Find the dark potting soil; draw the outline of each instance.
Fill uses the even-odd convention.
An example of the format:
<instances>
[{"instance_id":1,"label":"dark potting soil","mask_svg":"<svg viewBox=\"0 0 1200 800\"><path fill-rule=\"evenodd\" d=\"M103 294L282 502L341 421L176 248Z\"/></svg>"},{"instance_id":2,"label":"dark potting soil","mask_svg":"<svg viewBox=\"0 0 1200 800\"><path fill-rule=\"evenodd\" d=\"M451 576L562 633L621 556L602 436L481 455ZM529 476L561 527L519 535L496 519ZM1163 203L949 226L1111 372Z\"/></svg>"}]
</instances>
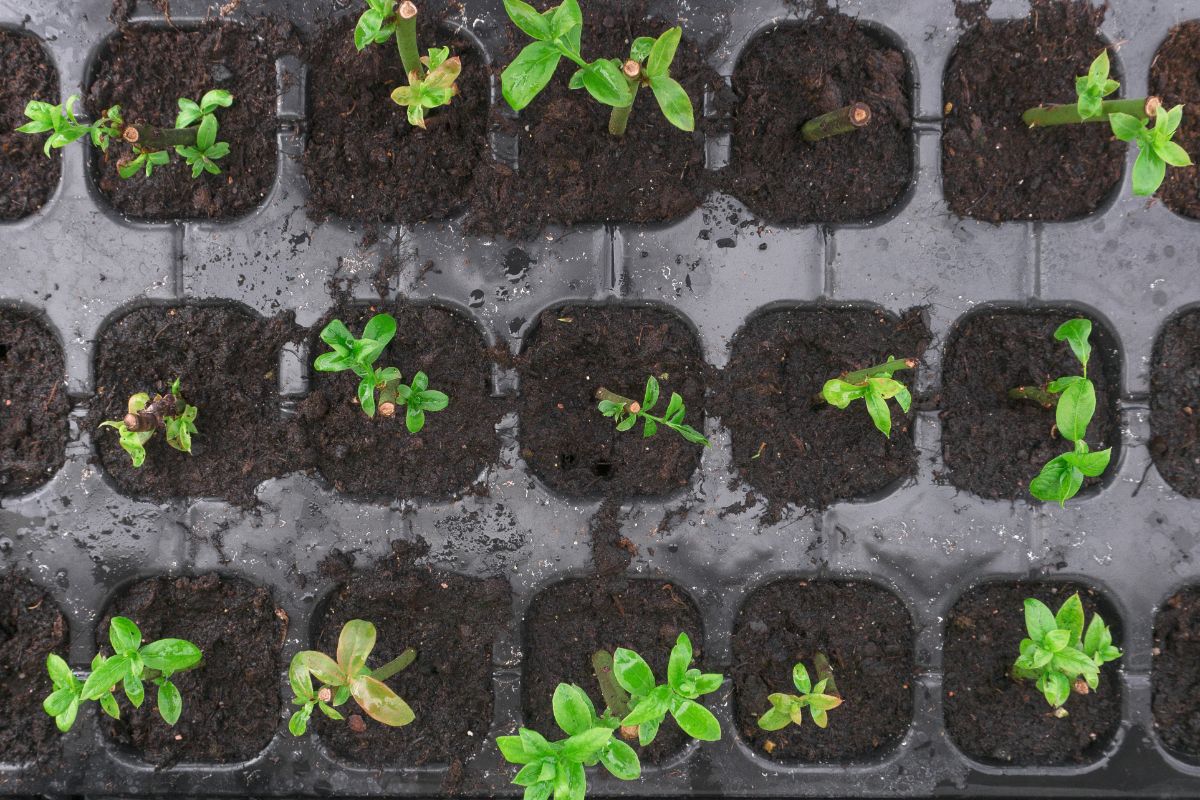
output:
<instances>
[{"instance_id":1,"label":"dark potting soil","mask_svg":"<svg viewBox=\"0 0 1200 800\"><path fill-rule=\"evenodd\" d=\"M1031 401L1008 399L1008 390L1029 385L1043 386L1052 379L1081 373L1080 365L1067 343L1054 340L1053 333L1064 321L1086 315L1069 308L1045 308L1034 311L1015 309L987 310L969 315L952 334L945 351L941 405L943 455L949 483L988 499L1033 499L1028 490L1029 483L1048 461L1072 447L1055 432L1055 413ZM1088 377L1096 385L1096 412L1087 430L1086 442L1093 451L1114 446L1113 465L1119 456L1117 362L1114 338L1107 328L1093 319ZM1103 477L1085 479L1084 490L1103 482Z\"/></svg>"},{"instance_id":2,"label":"dark potting soil","mask_svg":"<svg viewBox=\"0 0 1200 800\"><path fill-rule=\"evenodd\" d=\"M1119 619L1095 592L1081 585L1061 582L1047 583L1017 582L984 584L969 591L955 603L947 619L943 659L944 710L946 730L958 748L968 756L989 763L1024 766L1084 763L1096 760L1103 753L1121 722L1121 686L1117 660L1102 666L1098 690L1082 695L1073 692L1065 705L1068 716L1058 720L1033 681L1013 681L1010 670L1019 653L1019 642L1026 637L1023 603L1029 597L1041 600L1055 612L1074 593L1079 591L1088 622L1098 610L1113 632L1114 644L1123 649Z\"/></svg>"},{"instance_id":3,"label":"dark potting soil","mask_svg":"<svg viewBox=\"0 0 1200 800\"><path fill-rule=\"evenodd\" d=\"M868 219L890 209L905 192L912 178L912 151L910 75L902 53L848 16L821 8L811 20L770 29L751 42L733 73L733 88L739 101L733 119L732 157L724 179L729 191L757 214L777 223L842 222ZM809 144L799 133L806 121L856 102L867 103L873 115L869 124L860 130Z\"/></svg>"},{"instance_id":4,"label":"dark potting soil","mask_svg":"<svg viewBox=\"0 0 1200 800\"><path fill-rule=\"evenodd\" d=\"M1160 97L1169 109L1178 104L1194 103L1200 95L1200 72L1195 67L1200 61L1200 21L1189 21L1175 27L1158 51L1151 65L1149 92ZM1168 168L1166 178L1158 195L1171 211L1193 218L1200 218L1200 172L1195 167L1182 169ZM1200 151L1200 123L1185 109L1183 120L1173 139L1195 158Z\"/></svg>"},{"instance_id":5,"label":"dark potting soil","mask_svg":"<svg viewBox=\"0 0 1200 800\"><path fill-rule=\"evenodd\" d=\"M781 761L844 762L879 759L902 738L911 725L913 709L913 635L911 618L901 601L889 591L864 581L812 581L789 579L773 582L751 593L740 611L733 635L733 671L735 713L742 736L770 757ZM816 653L826 654L843 704L829 712L830 725L822 731L807 714L803 724L772 733L759 728L756 721L771 707L767 697L774 692L798 694L791 675L795 664L803 661L814 684L818 680L813 659Z\"/></svg>"},{"instance_id":6,"label":"dark potting soil","mask_svg":"<svg viewBox=\"0 0 1200 800\"><path fill-rule=\"evenodd\" d=\"M1150 448L1157 470L1175 490L1188 497L1200 497L1200 310L1191 310L1176 316L1165 325L1156 343L1151 372L1151 437Z\"/></svg>"},{"instance_id":7,"label":"dark potting soil","mask_svg":"<svg viewBox=\"0 0 1200 800\"><path fill-rule=\"evenodd\" d=\"M624 647L636 651L648 662L658 682L665 681L669 654L680 633L687 633L695 652L695 666L705 669L703 657L703 629L700 614L692 600L679 588L664 580L640 578L583 578L563 581L541 592L531 603L524 623L525 657L523 662L522 701L525 725L554 740L563 736L553 719L552 695L559 682L573 683L586 691L600 713L605 706L591 663L594 652ZM643 761L656 764L677 754L690 740L668 715L653 743L642 749L635 740L628 743L637 749ZM700 699L703 705L711 705L712 694Z\"/></svg>"},{"instance_id":8,"label":"dark potting soil","mask_svg":"<svg viewBox=\"0 0 1200 800\"><path fill-rule=\"evenodd\" d=\"M1018 20L994 21L982 14L973 15L977 23L963 35L952 54L942 82L946 108L943 125L943 189L951 210L957 215L994 222L1022 219L1062 221L1079 218L1096 210L1122 181L1126 145L1114 138L1107 124L1080 124L1031 129L1020 118L1025 110L1043 104L1075 102L1075 77L1086 74L1090 64L1107 45L1097 32L1104 15L1104 6L1085 0L1031 0L1031 16ZM1115 64L1113 76L1121 79Z\"/></svg>"},{"instance_id":9,"label":"dark potting soil","mask_svg":"<svg viewBox=\"0 0 1200 800\"><path fill-rule=\"evenodd\" d=\"M54 150L48 159L43 151L46 135L19 134L15 129L29 121L22 112L31 99L57 104L61 100L57 73L37 39L20 32L0 29L0 63L4 63L4 74L0 78L0 220L17 219L31 214L47 202L58 183L61 172L61 154Z\"/></svg>"},{"instance_id":10,"label":"dark potting soil","mask_svg":"<svg viewBox=\"0 0 1200 800\"><path fill-rule=\"evenodd\" d=\"M571 305L542 312L518 364L520 383L521 453L530 466L551 488L573 496L646 496L667 494L689 484L704 449L663 426L653 438L643 438L641 421L632 431L618 432L614 421L599 414L595 392L601 387L641 402L648 376L654 375L660 381L661 397L651 413L664 413L672 391L681 394L686 406L685 423L703 432L706 378L709 372L695 334L685 322L670 311L650 307Z\"/></svg>"},{"instance_id":11,"label":"dark potting soil","mask_svg":"<svg viewBox=\"0 0 1200 800\"><path fill-rule=\"evenodd\" d=\"M462 59L463 69L458 81L459 93L448 106L428 111L425 131L408 124L405 109L390 100L391 90L407 83L394 41L355 51L353 33L358 12L329 23L305 48L309 69L310 125L303 163L310 188L309 210L317 219L333 215L371 222L405 222L449 218L468 201L471 182L483 159L489 156L486 134L489 91L488 66L466 38L449 36L435 22L438 16L422 6L419 33L422 54L431 46L447 46Z\"/></svg>"},{"instance_id":12,"label":"dark potting soil","mask_svg":"<svg viewBox=\"0 0 1200 800\"><path fill-rule=\"evenodd\" d=\"M11 765L33 762L45 768L61 750L61 738L54 721L42 710L42 702L53 690L46 668L46 657L52 652L68 658L68 623L50 596L23 576L10 572L0 577L0 686L4 686L4 702L0 707L0 762Z\"/></svg>"},{"instance_id":13,"label":"dark potting soil","mask_svg":"<svg viewBox=\"0 0 1200 800\"><path fill-rule=\"evenodd\" d=\"M722 86L719 76L706 64L698 48L684 36L670 71L688 93L695 113L696 131L690 134L673 127L661 113L650 90L639 90L624 138L612 137L607 129L611 109L596 102L585 91L566 88L575 68L565 58L545 90L514 120L503 98L493 110L493 124L516 141L519 169L497 161L488 163L476 188L469 225L476 232L529 239L547 224L569 225L591 222L655 223L679 218L697 207L707 195L702 114L704 91ZM615 0L607 5L585 7L582 42L584 58L627 58L632 40L640 36L659 36L674 24L647 16L645 0ZM501 66L506 66L530 40L513 26L507 26L513 41Z\"/></svg>"},{"instance_id":14,"label":"dark potting soil","mask_svg":"<svg viewBox=\"0 0 1200 800\"><path fill-rule=\"evenodd\" d=\"M511 614L510 586L503 578L478 579L414 564L414 559L426 555L427 545L393 542L393 554L366 570L353 570L351 560L337 552L322 564L322 573L340 582L314 623L313 643L321 652L334 653L342 626L351 619L370 620L377 628L377 641L367 664L372 668L384 665L410 647L417 651L416 661L386 683L412 707L417 721L402 728L389 728L362 714L352 699L341 710L349 721L333 722L319 714L313 715L322 743L343 759L373 766L411 766L458 761L486 745L493 716L493 644L498 632L508 627ZM354 714L366 725L355 733Z\"/></svg>"},{"instance_id":15,"label":"dark potting soil","mask_svg":"<svg viewBox=\"0 0 1200 800\"><path fill-rule=\"evenodd\" d=\"M32 313L10 308L0 308L0 496L23 493L43 483L63 465L69 429L68 418L70 403L64 382L65 366L62 348L52 333Z\"/></svg>"},{"instance_id":16,"label":"dark potting soil","mask_svg":"<svg viewBox=\"0 0 1200 800\"><path fill-rule=\"evenodd\" d=\"M211 21L191 30L134 25L121 28L108 42L95 68L86 97L88 112L96 117L113 104L120 105L125 121L140 121L172 128L178 111L177 99L185 97L197 102L208 89L227 89L235 96L232 107L215 112L219 125L218 140L230 143L231 152L217 162L222 174L203 174L195 180L182 158L172 152L170 165L155 168L149 179L142 173L127 180L118 177L117 162L131 150L122 143L113 144L106 155L87 144L91 151L93 179L117 210L133 218L154 220L180 218L228 219L249 212L265 198L274 180L277 153L275 58L284 53L299 49L288 22L263 20L241 25Z\"/></svg>"},{"instance_id":17,"label":"dark potting soil","mask_svg":"<svg viewBox=\"0 0 1200 800\"><path fill-rule=\"evenodd\" d=\"M1166 746L1179 753L1192 758L1200 757L1200 589L1193 587L1175 594L1164 605L1155 620L1153 659L1151 682L1154 723L1158 735Z\"/></svg>"},{"instance_id":18,"label":"dark potting soil","mask_svg":"<svg viewBox=\"0 0 1200 800\"><path fill-rule=\"evenodd\" d=\"M278 363L283 345L299 336L290 314L264 319L240 307L217 305L151 306L131 311L108 325L98 338L96 361L96 395L87 425L104 468L123 493L162 500L183 497L217 497L245 506L254 504L254 489L261 481L294 470L299 446L296 426L280 416L278 393ZM183 399L198 409L190 456L167 445L164 431L159 431L146 443L146 462L135 470L114 429L97 429L101 421L123 419L129 397L134 393L165 394L177 377Z\"/></svg>"},{"instance_id":19,"label":"dark potting soil","mask_svg":"<svg viewBox=\"0 0 1200 800\"><path fill-rule=\"evenodd\" d=\"M116 692L122 717L117 721L100 714L109 735L144 759L161 767L182 763L225 763L247 761L268 745L278 729L282 704L278 679L286 668L280 656L289 623L286 614L275 606L270 590L236 577L208 573L197 577L155 577L131 585L111 604L95 634L97 643L104 655L112 655L108 632L112 616L126 616L137 624L146 642L164 638L184 638L199 647L204 657L199 666L171 676L183 699L182 716L174 726L167 725L157 710L155 699L156 688L148 684L144 704L135 710L121 691Z\"/></svg>"},{"instance_id":20,"label":"dark potting soil","mask_svg":"<svg viewBox=\"0 0 1200 800\"><path fill-rule=\"evenodd\" d=\"M855 307L829 308L798 308L775 310L755 317L737 335L724 376L726 388L715 401L724 424L731 430L734 460L741 476L775 504L792 503L810 508L823 508L835 501L866 496L916 474L917 456L910 428L911 418L890 401L893 423L891 438L883 437L859 401L843 411L817 400L825 382L846 372L886 362L888 356L923 358L931 336L921 309L912 309L899 318L878 309ZM896 378L912 388L914 371L898 371Z\"/></svg>"},{"instance_id":21,"label":"dark potting soil","mask_svg":"<svg viewBox=\"0 0 1200 800\"><path fill-rule=\"evenodd\" d=\"M317 336L331 319L339 318L358 336L369 318L385 310L397 318L397 334L377 361L376 367L395 366L401 371L403 383L410 384L416 372L425 371L431 388L445 392L451 400L445 411L427 413L424 429L416 435L407 431L402 410L393 417L368 418L357 403L358 378L348 371L333 374L312 372L312 390L299 409L312 452L311 459L339 492L379 500L415 497L443 497L463 490L474 482L482 470L498 458L500 446L496 428L504 409L491 393L491 365L484 340L470 320L448 309L397 302L387 308L356 306L333 310L312 328L310 352L313 358L329 349Z\"/></svg>"}]
</instances>

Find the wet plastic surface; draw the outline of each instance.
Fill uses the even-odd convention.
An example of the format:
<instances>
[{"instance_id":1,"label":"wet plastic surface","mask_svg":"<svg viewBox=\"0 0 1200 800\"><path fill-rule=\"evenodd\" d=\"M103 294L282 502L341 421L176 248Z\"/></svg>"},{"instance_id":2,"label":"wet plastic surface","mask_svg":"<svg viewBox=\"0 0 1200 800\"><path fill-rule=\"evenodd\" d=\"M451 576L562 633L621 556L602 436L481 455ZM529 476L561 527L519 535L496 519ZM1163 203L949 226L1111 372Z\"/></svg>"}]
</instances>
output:
<instances>
[{"instance_id":1,"label":"wet plastic surface","mask_svg":"<svg viewBox=\"0 0 1200 800\"><path fill-rule=\"evenodd\" d=\"M916 675L913 724L898 746L866 764L782 766L757 755L734 731L728 681L713 703L726 735L626 784L598 773L588 776L594 796L805 796L969 794L1194 795L1200 791L1200 766L1167 753L1154 734L1149 701L1154 612L1175 589L1199 580L1198 501L1180 497L1159 477L1147 448L1150 357L1156 335L1171 314L1200 300L1200 226L1122 191L1103 210L1078 222L983 224L950 216L940 190L941 72L959 35L951 0L845 0L840 9L889 34L907 52L914 83L916 172L910 193L892 213L868 224L786 228L759 223L733 199L719 195L683 220L660 227L592 226L553 232L526 244L464 238L458 224L393 227L378 245L361 248L362 231L339 221L314 226L305 216L303 67L297 58L280 61L278 173L272 194L254 213L233 222L131 223L112 213L90 183L83 146L65 149L62 182L49 204L30 218L1 225L0 302L40 309L63 343L74 410L66 464L45 486L0 505L0 568L22 568L50 592L70 620L72 664L86 666L96 623L119 588L144 575L221 570L268 586L291 621L283 658L308 645L313 612L332 587L316 570L331 548L357 552L361 564L385 554L394 538L422 538L431 545L431 562L468 574L505 574L514 588L513 626L496 634L495 718L470 767L478 795L520 796L490 740L520 723L521 620L533 597L548 584L589 571L588 523L600 502L574 502L548 491L521 462L516 415L502 422L503 448L484 478L488 491L448 502L360 503L339 495L314 475L295 474L261 484L255 512L204 499L155 505L120 495L95 461L91 432L79 429L93 390L94 345L107 319L147 301L230 300L267 315L287 309L309 326L331 305L330 278L357 278L356 297L372 300L371 280L384 257L400 258L391 291L453 305L479 322L491 340L516 349L540 310L569 301L660 303L690 319L711 365L724 366L733 334L758 308L788 302L874 303L893 311L926 304L935 341L916 377L919 390L938 389L942 348L956 321L982 304L1079 306L1106 320L1119 343L1122 447L1103 487L1066 508L984 501L940 483L941 441L937 411L921 411L914 424L921 465L916 480L871 498L806 515L793 508L774 526L758 524L765 504L730 510L746 493L733 488L728 434L715 417L704 426L714 444L684 493L624 505L622 533L641 547L631 571L669 578L694 598L702 611L708 667L728 667L733 621L747 592L782 575L865 577L897 592L914 619ZM1087 766L1002 768L971 762L944 735L941 671L946 612L968 587L986 579L1033 576L1077 580L1100 588L1121 617L1123 719L1103 758ZM336 761L315 736L293 740L282 719L273 743L248 763L154 769L105 739L91 707L63 741L66 765L48 776L31 765L0 765L0 794L437 796L446 771L439 767L366 769ZM0 25L26 28L44 41L68 94L78 89L111 27L108 0L0 1ZM1189 0L1116 0L1102 31L1114 43L1129 97L1145 93L1150 61L1171 26L1200 13ZM796 13L784 2L712 0L661 9L703 43L716 42L712 61L726 77L754 33ZM470 2L460 21L492 55L499 51L500 2ZM266 10L309 25L343 3L247 2L233 15ZM285 352L280 372L285 412L306 390L306 354ZM171 5L176 25L204 17L207 5L179 0ZM724 164L730 142L718 136L707 142L710 169ZM506 272L504 256L517 246L529 256L527 270ZM495 393L510 396L517 390L513 372L497 370ZM997 1L994 17L1024 15L1023 3ZM134 19L159 19L151 4L142 2Z\"/></svg>"}]
</instances>

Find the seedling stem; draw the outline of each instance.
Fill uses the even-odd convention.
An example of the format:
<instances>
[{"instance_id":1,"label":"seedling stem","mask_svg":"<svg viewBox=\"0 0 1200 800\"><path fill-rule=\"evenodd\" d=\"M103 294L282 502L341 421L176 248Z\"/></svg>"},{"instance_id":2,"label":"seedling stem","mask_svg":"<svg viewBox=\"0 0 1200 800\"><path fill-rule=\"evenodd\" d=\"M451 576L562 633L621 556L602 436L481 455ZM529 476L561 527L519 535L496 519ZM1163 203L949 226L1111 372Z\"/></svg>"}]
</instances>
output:
<instances>
[{"instance_id":1,"label":"seedling stem","mask_svg":"<svg viewBox=\"0 0 1200 800\"><path fill-rule=\"evenodd\" d=\"M417 655L416 649L410 647L400 654L400 656L372 671L371 676L380 681L385 681L399 673L412 664Z\"/></svg>"},{"instance_id":2,"label":"seedling stem","mask_svg":"<svg viewBox=\"0 0 1200 800\"><path fill-rule=\"evenodd\" d=\"M410 0L404 0L398 8L395 26L397 47L406 75L416 71L418 77L424 78L426 72L420 59L416 33L416 20L418 13L418 7Z\"/></svg>"},{"instance_id":3,"label":"seedling stem","mask_svg":"<svg viewBox=\"0 0 1200 800\"><path fill-rule=\"evenodd\" d=\"M629 117L638 91L645 77L640 62L630 59L624 62L621 70L628 83L631 96L631 102L625 106L614 107L610 115L608 130L611 135L620 137L625 134Z\"/></svg>"},{"instance_id":4,"label":"seedling stem","mask_svg":"<svg viewBox=\"0 0 1200 800\"><path fill-rule=\"evenodd\" d=\"M603 387L596 390L595 396L597 400L608 401L620 405L625 413L635 414L641 410L641 403L610 391Z\"/></svg>"},{"instance_id":5,"label":"seedling stem","mask_svg":"<svg viewBox=\"0 0 1200 800\"><path fill-rule=\"evenodd\" d=\"M1023 386L1008 390L1008 395L1010 399L1019 400L1030 400L1037 403L1047 410L1054 408L1057 404L1058 400L1058 396L1051 393L1042 388L1034 386Z\"/></svg>"},{"instance_id":6,"label":"seedling stem","mask_svg":"<svg viewBox=\"0 0 1200 800\"><path fill-rule=\"evenodd\" d=\"M887 362L848 373L843 376L843 380L849 383L860 383L870 378L882 375L889 377L896 371L903 369L911 369L916 367L918 361L912 358L898 359L890 356Z\"/></svg>"},{"instance_id":7,"label":"seedling stem","mask_svg":"<svg viewBox=\"0 0 1200 800\"><path fill-rule=\"evenodd\" d=\"M593 654L592 661L593 669L601 690L608 712L614 717L622 719L630 714L629 695L617 682L613 670L613 658L611 653L601 650ZM621 726L619 730L622 737L628 740L636 740L638 736L638 726Z\"/></svg>"},{"instance_id":8,"label":"seedling stem","mask_svg":"<svg viewBox=\"0 0 1200 800\"><path fill-rule=\"evenodd\" d=\"M802 138L811 143L834 136L852 132L868 125L872 116L869 106L859 101L853 104L822 115L810 120L804 124L801 130Z\"/></svg>"},{"instance_id":9,"label":"seedling stem","mask_svg":"<svg viewBox=\"0 0 1200 800\"><path fill-rule=\"evenodd\" d=\"M1081 116L1077 103L1045 105L1029 109L1023 113L1023 120L1030 127L1046 127L1093 122L1107 123L1112 113L1124 113L1141 120L1154 119L1157 110L1162 104L1158 97L1151 96L1146 98L1124 99L1103 101L1100 106L1100 114L1087 117Z\"/></svg>"}]
</instances>

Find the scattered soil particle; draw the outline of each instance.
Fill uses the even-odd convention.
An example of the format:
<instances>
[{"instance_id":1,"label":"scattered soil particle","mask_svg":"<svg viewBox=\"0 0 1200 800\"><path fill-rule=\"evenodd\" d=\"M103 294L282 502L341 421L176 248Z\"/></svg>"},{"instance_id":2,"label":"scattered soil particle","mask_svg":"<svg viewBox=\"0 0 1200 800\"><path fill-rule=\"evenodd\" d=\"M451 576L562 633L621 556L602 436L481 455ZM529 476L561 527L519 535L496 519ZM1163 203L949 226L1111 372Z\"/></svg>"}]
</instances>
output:
<instances>
[{"instance_id":1,"label":"scattered soil particle","mask_svg":"<svg viewBox=\"0 0 1200 800\"><path fill-rule=\"evenodd\" d=\"M21 575L9 571L0 578L0 686L4 687L5 701L0 708L0 762L11 765L33 762L43 769L56 762L61 754L61 737L52 718L42 710L42 701L53 689L46 668L46 658L52 652L68 658L68 623L58 607L46 592Z\"/></svg>"},{"instance_id":2,"label":"scattered soil particle","mask_svg":"<svg viewBox=\"0 0 1200 800\"><path fill-rule=\"evenodd\" d=\"M54 150L48 159L42 150L46 136L18 133L15 129L29 121L22 112L31 99L58 104L60 97L58 75L36 37L19 32L0 29L0 63L4 63L4 74L0 78L0 220L10 220L27 216L43 206L54 192L61 176L61 154Z\"/></svg>"},{"instance_id":3,"label":"scattered soil particle","mask_svg":"<svg viewBox=\"0 0 1200 800\"><path fill-rule=\"evenodd\" d=\"M42 484L63 465L69 429L68 420L70 404L65 385L65 366L62 348L52 333L32 313L12 308L0 308L0 496L24 493Z\"/></svg>"},{"instance_id":4,"label":"scattered soil particle","mask_svg":"<svg viewBox=\"0 0 1200 800\"><path fill-rule=\"evenodd\" d=\"M1200 95L1200 70L1195 69L1200 60L1200 21L1193 20L1174 27L1152 61L1149 88L1151 94L1159 96L1168 108L1178 104L1191 105ZM1180 169L1168 167L1166 180L1157 194L1173 212L1195 219L1200 218L1200 171L1196 167ZM1200 125L1190 107L1186 108L1181 125L1173 139L1196 159L1200 153Z\"/></svg>"},{"instance_id":5,"label":"scattered soil particle","mask_svg":"<svg viewBox=\"0 0 1200 800\"><path fill-rule=\"evenodd\" d=\"M1175 490L1188 497L1200 497L1200 311L1195 309L1177 315L1166 324L1156 344L1151 372L1151 438L1150 451L1160 474Z\"/></svg>"},{"instance_id":6,"label":"scattered soil particle","mask_svg":"<svg viewBox=\"0 0 1200 800\"><path fill-rule=\"evenodd\" d=\"M1180 592L1171 597L1160 611L1155 622L1153 660L1151 682L1154 722L1157 733L1167 747L1190 758L1200 757L1200 589L1193 587Z\"/></svg>"}]
</instances>

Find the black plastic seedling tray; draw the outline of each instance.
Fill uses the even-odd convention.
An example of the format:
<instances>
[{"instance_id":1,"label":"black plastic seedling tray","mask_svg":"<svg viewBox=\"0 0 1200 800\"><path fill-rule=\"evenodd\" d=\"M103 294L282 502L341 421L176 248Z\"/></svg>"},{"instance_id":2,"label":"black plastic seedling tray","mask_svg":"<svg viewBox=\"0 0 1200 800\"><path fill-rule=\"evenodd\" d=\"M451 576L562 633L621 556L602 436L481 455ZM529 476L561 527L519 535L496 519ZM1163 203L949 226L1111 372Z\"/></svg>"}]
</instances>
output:
<instances>
[{"instance_id":1,"label":"black plastic seedling tray","mask_svg":"<svg viewBox=\"0 0 1200 800\"><path fill-rule=\"evenodd\" d=\"M523 459L516 369L496 365L490 390L507 411L499 425L501 447L473 490L446 500L359 501L306 471L261 482L253 508L202 498L154 503L123 494L98 459L88 417L94 398L97 343L107 325L133 307L221 302L267 316L292 311L299 326L313 326L333 307L330 285L347 286L357 302L380 302L373 281L386 262L386 294L449 307L476 323L488 343L520 353L541 312L567 304L622 304L670 309L687 322L711 368L726 366L735 332L764 308L847 303L896 313L923 306L933 340L915 377L918 397L939 395L945 346L965 317L990 307L1079 309L1105 325L1113 345L1102 354L1118 392L1119 432L1112 469L1065 509L1016 500L985 500L946 483L939 410L926 402L914 418L918 473L872 495L813 512L788 506L776 521L736 483L729 431L711 412L703 424L713 443L686 487L658 499L620 498L619 532L639 548L628 573L669 580L700 609L705 665L732 673L735 617L750 592L781 577L865 579L894 593L912 618L912 721L898 741L852 763L779 763L755 749L738 733L729 681L712 704L726 734L720 743L688 747L631 783L589 774L594 796L1183 796L1200 794L1200 763L1168 751L1156 733L1151 708L1153 623L1167 598L1200 577L1198 500L1180 496L1159 475L1148 446L1152 351L1165 322L1200 301L1200 223L1128 195L1127 182L1101 209L1079 221L982 223L950 214L941 191L942 72L961 32L951 0L845 0L838 7L898 46L907 57L913 98L913 182L903 199L884 217L856 224L781 226L760 219L721 193L682 220L658 226L584 224L521 242L470 237L457 221L364 229L341 219L314 223L305 213L305 65L292 55L278 61L278 163L273 188L256 210L232 221L137 222L125 219L96 191L82 145L63 150L61 181L43 209L1 225L0 304L35 312L62 345L71 407L66 461L44 485L0 502L0 569L21 571L47 592L69 621L69 661L84 669L110 599L138 578L221 572L267 588L288 619L281 663L311 644L314 617L336 583L318 567L335 550L353 554L361 567L387 554L394 539L427 542L430 565L468 575L505 577L512 588L512 621L493 632L494 715L464 748L468 772L460 791L477 796L520 796L491 741L522 724L523 620L536 595L561 581L593 572L589 529L603 501L572 499L547 488ZM943 652L955 602L969 590L992 580L1073 581L1095 589L1111 613L1125 654L1103 689L1120 692L1120 721L1113 736L1081 764L1001 767L968 756L946 733ZM110 740L94 708L81 715L53 766L0 762L0 794L116 796L438 796L447 782L446 765L363 767L338 758L315 734L298 740L286 732L288 686L281 667L279 732L262 752L239 764L179 763L160 770ZM113 31L108 0L0 0L0 26L36 35L57 69L63 96L88 83L91 65ZM711 51L710 64L727 77L754 34L807 13L785 2L705 0L655 7ZM1114 0L1101 32L1113 44L1127 97L1146 94L1150 63L1172 26L1200 15L1191 0ZM496 62L503 63L504 17L500 2L470 0L452 19ZM306 31L354 2L245 2L232 13L284 16ZM282 415L291 415L309 389L307 344L284 347L278 370ZM221 4L171 2L173 25L195 25ZM711 133L704 144L710 171L729 159L729 135ZM130 21L164 25L154 4L139 1ZM988 13L995 18L1024 16L1025 3L996 1ZM512 144L496 133L491 147L512 160Z\"/></svg>"}]
</instances>

